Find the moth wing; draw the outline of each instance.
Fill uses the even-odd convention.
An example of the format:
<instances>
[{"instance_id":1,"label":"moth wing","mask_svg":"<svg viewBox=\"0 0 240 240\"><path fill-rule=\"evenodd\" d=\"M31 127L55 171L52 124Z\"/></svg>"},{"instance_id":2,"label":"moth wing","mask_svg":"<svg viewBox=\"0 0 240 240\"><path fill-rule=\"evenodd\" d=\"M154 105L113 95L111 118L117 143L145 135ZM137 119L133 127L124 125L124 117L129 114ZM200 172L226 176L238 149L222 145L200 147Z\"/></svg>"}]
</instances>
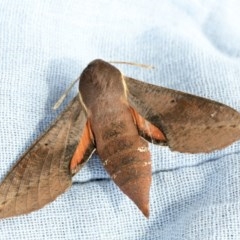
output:
<instances>
[{"instance_id":1,"label":"moth wing","mask_svg":"<svg viewBox=\"0 0 240 240\"><path fill-rule=\"evenodd\" d=\"M128 100L129 104L133 108L144 118L159 129L164 135L167 141L158 143L167 145L173 150L181 152L197 153L204 152L208 152L222 148L232 143L240 138L240 113L233 109L223 104L207 99L178 91L165 88L142 82L128 77L124 77L126 83ZM148 140L150 140L143 135L142 135Z\"/></svg>"},{"instance_id":2,"label":"moth wing","mask_svg":"<svg viewBox=\"0 0 240 240\"><path fill-rule=\"evenodd\" d=\"M0 185L0 218L3 218L27 213L39 209L48 203L54 200L57 196L66 191L71 185L71 181L72 175L70 171L69 166L72 156L77 146L86 123L86 116L81 106L80 101L78 96L76 96L65 110L43 135L29 148L9 173ZM87 161L87 156L85 155L82 162ZM91 146L92 150L93 152L93 146Z\"/></svg>"}]
</instances>

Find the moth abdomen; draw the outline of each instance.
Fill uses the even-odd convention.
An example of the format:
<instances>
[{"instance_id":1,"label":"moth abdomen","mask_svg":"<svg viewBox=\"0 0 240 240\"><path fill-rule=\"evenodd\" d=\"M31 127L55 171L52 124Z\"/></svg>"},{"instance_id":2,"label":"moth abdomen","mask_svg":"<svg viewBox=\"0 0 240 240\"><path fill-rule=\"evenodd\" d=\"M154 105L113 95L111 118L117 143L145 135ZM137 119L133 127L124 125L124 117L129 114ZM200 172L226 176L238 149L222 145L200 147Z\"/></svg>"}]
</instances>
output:
<instances>
[{"instance_id":1,"label":"moth abdomen","mask_svg":"<svg viewBox=\"0 0 240 240\"><path fill-rule=\"evenodd\" d=\"M104 159L100 152L99 155L105 168L113 180L120 189L138 206L145 216L148 216L149 194L150 187L151 181L151 164L150 153L148 147L148 143L139 136L137 135L131 137L126 135L113 140L104 147Z\"/></svg>"}]
</instances>

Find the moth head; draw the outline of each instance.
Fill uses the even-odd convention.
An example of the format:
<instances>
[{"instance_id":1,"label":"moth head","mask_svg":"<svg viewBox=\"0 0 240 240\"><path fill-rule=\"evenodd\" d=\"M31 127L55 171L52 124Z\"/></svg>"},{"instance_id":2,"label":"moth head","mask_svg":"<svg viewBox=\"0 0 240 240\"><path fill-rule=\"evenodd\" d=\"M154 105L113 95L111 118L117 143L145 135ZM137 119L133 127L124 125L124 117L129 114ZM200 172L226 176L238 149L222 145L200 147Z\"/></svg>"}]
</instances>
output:
<instances>
[{"instance_id":1,"label":"moth head","mask_svg":"<svg viewBox=\"0 0 240 240\"><path fill-rule=\"evenodd\" d=\"M115 67L107 62L102 60L98 59L93 61L85 68L80 77L79 88L80 94L83 102L88 109L90 107L98 101L103 100L109 100L114 101L120 98L125 95L125 89L121 72Z\"/></svg>"}]
</instances>

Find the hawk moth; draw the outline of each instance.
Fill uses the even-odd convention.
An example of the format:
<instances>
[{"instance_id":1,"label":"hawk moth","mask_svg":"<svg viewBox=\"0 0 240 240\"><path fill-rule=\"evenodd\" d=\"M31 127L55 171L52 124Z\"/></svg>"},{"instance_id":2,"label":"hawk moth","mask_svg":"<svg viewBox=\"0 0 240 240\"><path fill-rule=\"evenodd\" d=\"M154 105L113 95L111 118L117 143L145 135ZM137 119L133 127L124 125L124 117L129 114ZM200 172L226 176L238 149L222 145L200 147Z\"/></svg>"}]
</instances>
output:
<instances>
[{"instance_id":1,"label":"hawk moth","mask_svg":"<svg viewBox=\"0 0 240 240\"><path fill-rule=\"evenodd\" d=\"M148 142L169 147L171 150L186 153L205 153L225 147L240 139L240 113L226 105L200 97L185 93L142 82L123 75L118 69L109 63L102 60L94 60L85 68L80 77L79 86L79 93L50 127L26 152L8 174L0 185L0 218L9 217L27 213L41 208L46 204L53 201L58 196L63 193L71 186L72 176L78 172L96 150L106 170L117 185L138 207L147 218L149 214L149 191L151 183L151 161Z\"/></svg>"}]
</instances>

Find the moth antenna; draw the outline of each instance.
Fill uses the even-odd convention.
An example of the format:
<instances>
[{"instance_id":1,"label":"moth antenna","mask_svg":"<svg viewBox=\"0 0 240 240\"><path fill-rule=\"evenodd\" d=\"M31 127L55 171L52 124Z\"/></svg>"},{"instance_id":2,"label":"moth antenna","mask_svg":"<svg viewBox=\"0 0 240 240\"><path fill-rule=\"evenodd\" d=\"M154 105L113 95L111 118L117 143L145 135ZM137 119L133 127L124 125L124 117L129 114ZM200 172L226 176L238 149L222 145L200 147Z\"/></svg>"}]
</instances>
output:
<instances>
[{"instance_id":1,"label":"moth antenna","mask_svg":"<svg viewBox=\"0 0 240 240\"><path fill-rule=\"evenodd\" d=\"M126 64L140 67L150 69L154 69L154 66L143 64L131 62L117 61L109 61L109 63L118 64Z\"/></svg>"},{"instance_id":2,"label":"moth antenna","mask_svg":"<svg viewBox=\"0 0 240 240\"><path fill-rule=\"evenodd\" d=\"M69 93L72 88L76 83L78 80L79 82L79 78L78 78L74 80L71 84L65 91L62 95L54 105L52 108L54 110L58 109L59 107L63 102Z\"/></svg>"}]
</instances>

